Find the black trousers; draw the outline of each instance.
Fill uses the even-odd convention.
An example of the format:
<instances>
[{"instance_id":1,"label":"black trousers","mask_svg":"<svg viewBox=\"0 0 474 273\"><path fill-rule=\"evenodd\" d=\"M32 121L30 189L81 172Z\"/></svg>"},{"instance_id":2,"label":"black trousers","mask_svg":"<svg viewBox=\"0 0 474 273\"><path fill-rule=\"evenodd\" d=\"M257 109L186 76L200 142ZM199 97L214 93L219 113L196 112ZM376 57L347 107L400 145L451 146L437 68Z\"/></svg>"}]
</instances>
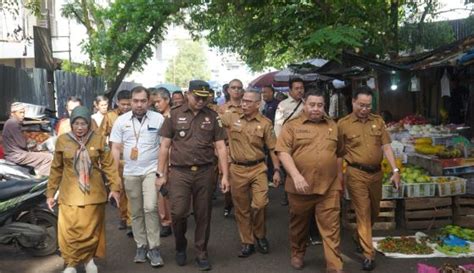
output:
<instances>
[{"instance_id":1,"label":"black trousers","mask_svg":"<svg viewBox=\"0 0 474 273\"><path fill-rule=\"evenodd\" d=\"M176 251L185 251L187 247L187 240L185 236L187 229L187 218L189 215L190 201L192 203L196 225L195 232L195 247L198 258L203 259L208 258L207 247L210 235L210 227L212 204L212 195L216 187L215 170L215 165L209 165L200 168L194 171L190 168L178 167L170 167L168 187L171 205L171 215L176 247Z\"/></svg>"}]
</instances>

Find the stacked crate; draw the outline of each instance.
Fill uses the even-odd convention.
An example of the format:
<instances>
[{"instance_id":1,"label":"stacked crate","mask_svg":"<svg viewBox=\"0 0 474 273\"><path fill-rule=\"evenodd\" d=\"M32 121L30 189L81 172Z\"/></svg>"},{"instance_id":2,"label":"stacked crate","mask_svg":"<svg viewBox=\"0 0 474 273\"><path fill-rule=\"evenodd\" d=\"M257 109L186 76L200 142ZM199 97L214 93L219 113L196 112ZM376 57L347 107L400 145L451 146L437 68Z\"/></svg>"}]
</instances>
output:
<instances>
[{"instance_id":1,"label":"stacked crate","mask_svg":"<svg viewBox=\"0 0 474 273\"><path fill-rule=\"evenodd\" d=\"M373 230L394 230L396 227L395 217L396 207L396 200L384 200L380 202L380 211L378 217L373 225ZM351 200L343 200L342 215L342 223L345 228L354 229L356 228L356 216L354 208Z\"/></svg>"},{"instance_id":2,"label":"stacked crate","mask_svg":"<svg viewBox=\"0 0 474 273\"><path fill-rule=\"evenodd\" d=\"M454 220L454 224L467 228L474 228L474 195L465 195L463 196L459 196L453 197L453 208Z\"/></svg>"},{"instance_id":3,"label":"stacked crate","mask_svg":"<svg viewBox=\"0 0 474 273\"><path fill-rule=\"evenodd\" d=\"M434 197L432 198L408 198L402 201L401 214L401 225L407 229L415 229L415 230L439 228L453 223L452 197Z\"/></svg>"}]
</instances>

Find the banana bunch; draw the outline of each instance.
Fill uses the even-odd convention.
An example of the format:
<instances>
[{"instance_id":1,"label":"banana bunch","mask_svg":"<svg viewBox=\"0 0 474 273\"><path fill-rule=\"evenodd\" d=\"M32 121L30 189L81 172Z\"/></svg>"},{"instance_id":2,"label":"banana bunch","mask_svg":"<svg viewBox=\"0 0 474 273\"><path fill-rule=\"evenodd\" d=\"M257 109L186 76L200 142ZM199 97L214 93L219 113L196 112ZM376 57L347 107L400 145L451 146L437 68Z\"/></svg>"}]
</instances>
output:
<instances>
[{"instance_id":1,"label":"banana bunch","mask_svg":"<svg viewBox=\"0 0 474 273\"><path fill-rule=\"evenodd\" d=\"M415 145L432 145L432 138L426 137L423 137L415 139Z\"/></svg>"},{"instance_id":2,"label":"banana bunch","mask_svg":"<svg viewBox=\"0 0 474 273\"><path fill-rule=\"evenodd\" d=\"M445 149L445 146L443 145L433 145L435 146L428 144L415 144L415 152L422 154L429 155L434 155L438 154Z\"/></svg>"},{"instance_id":3,"label":"banana bunch","mask_svg":"<svg viewBox=\"0 0 474 273\"><path fill-rule=\"evenodd\" d=\"M448 147L437 153L438 157L443 159L456 158L462 157L463 155L462 151L460 149L452 147Z\"/></svg>"},{"instance_id":4,"label":"banana bunch","mask_svg":"<svg viewBox=\"0 0 474 273\"><path fill-rule=\"evenodd\" d=\"M381 167L384 174L391 174L392 170L392 169L387 159L386 160L385 156L381 164ZM396 165L399 170L402 171L403 167L403 163L401 158L397 157L396 156L395 161Z\"/></svg>"}]
</instances>

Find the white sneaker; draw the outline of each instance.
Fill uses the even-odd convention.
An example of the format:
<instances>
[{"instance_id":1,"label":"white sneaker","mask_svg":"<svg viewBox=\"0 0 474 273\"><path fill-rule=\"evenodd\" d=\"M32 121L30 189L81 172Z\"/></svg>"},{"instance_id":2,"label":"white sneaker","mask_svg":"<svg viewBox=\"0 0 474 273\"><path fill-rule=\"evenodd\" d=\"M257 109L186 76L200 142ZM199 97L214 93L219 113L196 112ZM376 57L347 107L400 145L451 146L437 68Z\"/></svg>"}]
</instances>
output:
<instances>
[{"instance_id":1,"label":"white sneaker","mask_svg":"<svg viewBox=\"0 0 474 273\"><path fill-rule=\"evenodd\" d=\"M65 273L77 273L77 270L73 267L66 267L64 271L62 272Z\"/></svg>"},{"instance_id":2,"label":"white sneaker","mask_svg":"<svg viewBox=\"0 0 474 273\"><path fill-rule=\"evenodd\" d=\"M92 258L88 263L85 264L85 267L86 273L98 273L98 269Z\"/></svg>"}]
</instances>

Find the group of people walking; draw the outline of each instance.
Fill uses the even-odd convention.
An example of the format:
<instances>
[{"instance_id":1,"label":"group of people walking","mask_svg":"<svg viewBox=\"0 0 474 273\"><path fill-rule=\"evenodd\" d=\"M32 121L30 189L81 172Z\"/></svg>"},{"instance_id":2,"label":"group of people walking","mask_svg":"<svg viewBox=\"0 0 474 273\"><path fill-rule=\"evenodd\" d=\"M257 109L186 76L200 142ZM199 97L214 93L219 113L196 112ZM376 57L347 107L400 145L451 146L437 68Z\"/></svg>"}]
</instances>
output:
<instances>
[{"instance_id":1,"label":"group of people walking","mask_svg":"<svg viewBox=\"0 0 474 273\"><path fill-rule=\"evenodd\" d=\"M375 267L371 226L378 213L381 196L382 176L380 165L384 154L393 169L392 179L395 187L399 187L400 177L383 120L371 112L373 93L367 86L356 89L352 99L353 112L337 122L326 116L324 93L320 90L305 90L303 79L295 78L289 81L289 98L274 104L272 90L243 90L242 82L236 78L229 83L230 100L220 107L211 103L210 85L203 81L195 80L190 82L188 92L171 108L172 96L166 91L153 93L141 86L118 94L117 109L102 114L97 121L84 105L72 109L69 119L71 130L59 136L51 167L47 195L50 209L59 203L59 247L66 266L65 273L74 273L78 264L84 264L87 273L98 272L93 257L103 257L105 253L105 204L108 199L114 201L120 208L123 227L130 226L137 248L133 261L139 263L149 261L154 268L165 265L160 252L160 228L167 227L166 235L174 233L177 265L183 266L188 262L186 233L188 217L192 214L196 223L194 235L195 263L200 271L212 269L207 247L210 236L212 198L218 184L233 206L242 247L237 256L245 259L257 251L264 254L269 253L270 245L266 235L266 208L269 202L268 193L269 181L277 186L284 182L289 208L290 265L296 269L303 269L310 225L314 219L321 235L326 263L326 272L344 272L340 249L340 198L344 182L354 204L357 222L354 240L363 255L362 269L370 271ZM343 161L348 163L347 171L343 174ZM57 200L53 197L58 190L60 195Z\"/></svg>"}]
</instances>

